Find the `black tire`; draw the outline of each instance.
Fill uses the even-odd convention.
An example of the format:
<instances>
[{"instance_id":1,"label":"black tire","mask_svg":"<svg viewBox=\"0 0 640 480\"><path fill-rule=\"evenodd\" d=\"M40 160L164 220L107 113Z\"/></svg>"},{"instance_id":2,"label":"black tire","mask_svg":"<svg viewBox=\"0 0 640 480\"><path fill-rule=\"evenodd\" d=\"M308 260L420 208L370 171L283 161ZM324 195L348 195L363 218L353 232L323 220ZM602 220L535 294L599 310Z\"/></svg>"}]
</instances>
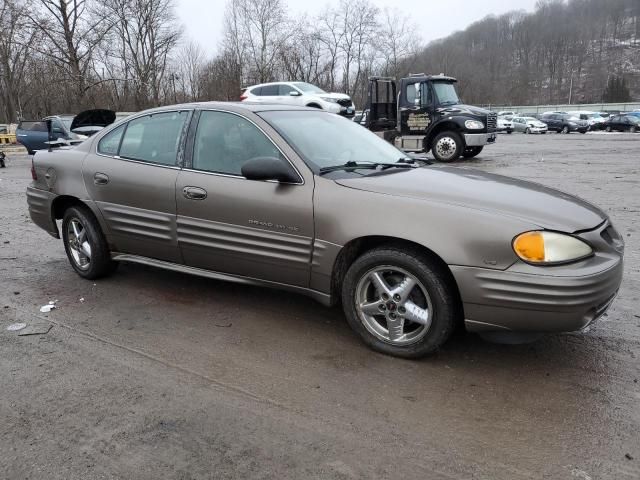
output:
<instances>
[{"instance_id":1,"label":"black tire","mask_svg":"<svg viewBox=\"0 0 640 480\"><path fill-rule=\"evenodd\" d=\"M524 132L525 134L529 134L531 133L530 128L527 127Z\"/></svg>"},{"instance_id":2,"label":"black tire","mask_svg":"<svg viewBox=\"0 0 640 480\"><path fill-rule=\"evenodd\" d=\"M611 126L606 126L605 130L610 133L612 130Z\"/></svg>"},{"instance_id":3,"label":"black tire","mask_svg":"<svg viewBox=\"0 0 640 480\"><path fill-rule=\"evenodd\" d=\"M507 134L512 134L513 130L507 130Z\"/></svg>"},{"instance_id":4,"label":"black tire","mask_svg":"<svg viewBox=\"0 0 640 480\"><path fill-rule=\"evenodd\" d=\"M466 147L463 152L462 156L465 158L472 158L480 154L484 147L480 146L476 146L474 147Z\"/></svg>"},{"instance_id":5,"label":"black tire","mask_svg":"<svg viewBox=\"0 0 640 480\"><path fill-rule=\"evenodd\" d=\"M630 129L630 133L636 133L638 130L639 129L635 126L631 126Z\"/></svg>"},{"instance_id":6,"label":"black tire","mask_svg":"<svg viewBox=\"0 0 640 480\"><path fill-rule=\"evenodd\" d=\"M462 137L457 132L451 131L440 132L434 139L433 138L431 151L434 158L438 161L446 163L452 162L458 159L462 155L464 148ZM448 138L449 140L441 147L448 146L450 154L445 156L437 151L440 149L439 142Z\"/></svg>"},{"instance_id":7,"label":"black tire","mask_svg":"<svg viewBox=\"0 0 640 480\"><path fill-rule=\"evenodd\" d=\"M582 134L586 134L587 132L587 130L581 130L580 133Z\"/></svg>"},{"instance_id":8,"label":"black tire","mask_svg":"<svg viewBox=\"0 0 640 480\"><path fill-rule=\"evenodd\" d=\"M545 131L539 132L543 135L547 133L546 131Z\"/></svg>"},{"instance_id":9,"label":"black tire","mask_svg":"<svg viewBox=\"0 0 640 480\"><path fill-rule=\"evenodd\" d=\"M441 266L424 255L419 250L403 249L389 246L376 248L361 255L349 268L344 278L342 289L342 304L348 322L351 327L369 347L379 352L403 358L418 358L435 352L447 341L461 315L456 289L449 273ZM422 284L431 299L431 323L422 337L413 343L399 346L383 340L370 332L359 315L356 305L357 299L357 289L361 279L377 267L400 268L410 273Z\"/></svg>"},{"instance_id":10,"label":"black tire","mask_svg":"<svg viewBox=\"0 0 640 480\"><path fill-rule=\"evenodd\" d=\"M570 134L570 129L568 125L566 125L562 128L561 133L566 134Z\"/></svg>"},{"instance_id":11,"label":"black tire","mask_svg":"<svg viewBox=\"0 0 640 480\"><path fill-rule=\"evenodd\" d=\"M62 236L63 242L67 256L71 265L79 276L88 279L96 279L107 275L113 272L117 266L117 262L111 260L107 243L96 218L89 208L85 206L77 205L69 208L65 211L62 224ZM77 221L86 231L86 239L90 247L90 261L83 268L74 257L70 243L69 230L69 226L72 221Z\"/></svg>"}]
</instances>

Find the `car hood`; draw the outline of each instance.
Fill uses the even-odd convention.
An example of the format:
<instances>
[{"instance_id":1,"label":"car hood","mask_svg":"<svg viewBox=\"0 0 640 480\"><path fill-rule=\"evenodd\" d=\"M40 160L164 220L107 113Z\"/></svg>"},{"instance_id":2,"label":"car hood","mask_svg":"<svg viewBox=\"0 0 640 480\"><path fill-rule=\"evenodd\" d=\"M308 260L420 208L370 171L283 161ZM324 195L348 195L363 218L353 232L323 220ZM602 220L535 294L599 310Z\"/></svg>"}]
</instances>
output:
<instances>
[{"instance_id":1,"label":"car hood","mask_svg":"<svg viewBox=\"0 0 640 480\"><path fill-rule=\"evenodd\" d=\"M591 229L602 223L608 217L599 208L577 197L534 183L503 176L465 168L433 166L399 171L387 174L334 180L339 184L346 187L383 194L422 199L431 201L458 205L474 209L493 212L531 222L542 228L572 233L581 230Z\"/></svg>"},{"instance_id":2,"label":"car hood","mask_svg":"<svg viewBox=\"0 0 640 480\"><path fill-rule=\"evenodd\" d=\"M529 125L533 125L535 127L543 127L548 126L544 123L539 121L532 121L528 122Z\"/></svg>"},{"instance_id":3,"label":"car hood","mask_svg":"<svg viewBox=\"0 0 640 480\"><path fill-rule=\"evenodd\" d=\"M454 105L450 105L438 108L437 111L444 115L458 115L463 114L479 116L485 116L492 113L491 111L481 108L464 104L456 104Z\"/></svg>"},{"instance_id":4,"label":"car hood","mask_svg":"<svg viewBox=\"0 0 640 480\"><path fill-rule=\"evenodd\" d=\"M331 93L315 94L319 97L327 97L336 99L341 100L350 100L350 96L346 94L340 93L333 93L334 92Z\"/></svg>"},{"instance_id":5,"label":"car hood","mask_svg":"<svg viewBox=\"0 0 640 480\"><path fill-rule=\"evenodd\" d=\"M71 126L71 131L79 133L93 133L113 123L116 119L116 114L114 111L105 109L94 109L90 110L85 110L74 117Z\"/></svg>"}]
</instances>

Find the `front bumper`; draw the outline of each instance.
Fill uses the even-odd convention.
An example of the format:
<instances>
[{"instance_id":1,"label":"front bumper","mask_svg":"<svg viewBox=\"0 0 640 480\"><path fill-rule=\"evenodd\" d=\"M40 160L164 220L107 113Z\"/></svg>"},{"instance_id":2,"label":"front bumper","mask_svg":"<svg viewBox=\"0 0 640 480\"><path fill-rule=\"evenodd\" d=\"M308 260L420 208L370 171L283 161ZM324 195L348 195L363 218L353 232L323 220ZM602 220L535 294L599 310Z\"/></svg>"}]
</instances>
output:
<instances>
[{"instance_id":1,"label":"front bumper","mask_svg":"<svg viewBox=\"0 0 640 480\"><path fill-rule=\"evenodd\" d=\"M475 146L483 146L489 144L494 143L496 139L496 133L480 133L478 134L464 134L465 145L468 147Z\"/></svg>"},{"instance_id":2,"label":"front bumper","mask_svg":"<svg viewBox=\"0 0 640 480\"><path fill-rule=\"evenodd\" d=\"M52 206L53 202L57 196L56 194L29 186L26 193L29 213L33 222L55 238L60 238L58 229L52 213Z\"/></svg>"},{"instance_id":3,"label":"front bumper","mask_svg":"<svg viewBox=\"0 0 640 480\"><path fill-rule=\"evenodd\" d=\"M462 298L467 330L474 331L555 332L567 332L581 330L587 327L608 309L616 295L621 284L623 272L623 246L620 239L612 240L608 233L614 231L607 224L595 230L581 235L594 245L595 255L575 264L550 267L532 266L519 261L506 270L456 266L450 266Z\"/></svg>"},{"instance_id":4,"label":"front bumper","mask_svg":"<svg viewBox=\"0 0 640 480\"><path fill-rule=\"evenodd\" d=\"M544 126L546 127L528 127L530 132L533 133L545 133L548 131L548 127Z\"/></svg>"}]
</instances>

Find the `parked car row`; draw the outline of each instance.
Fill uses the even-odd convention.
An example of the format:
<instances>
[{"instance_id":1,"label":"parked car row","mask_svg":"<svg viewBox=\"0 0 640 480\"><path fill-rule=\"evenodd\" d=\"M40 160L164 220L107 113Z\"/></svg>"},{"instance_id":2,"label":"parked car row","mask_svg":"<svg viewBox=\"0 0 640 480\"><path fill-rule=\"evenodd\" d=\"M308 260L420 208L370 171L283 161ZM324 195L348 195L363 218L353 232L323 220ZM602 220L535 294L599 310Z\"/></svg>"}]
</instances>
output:
<instances>
[{"instance_id":1,"label":"parked car row","mask_svg":"<svg viewBox=\"0 0 640 480\"><path fill-rule=\"evenodd\" d=\"M611 115L601 112L579 111L570 112L554 111L545 112L537 118L531 115L519 115L512 111L500 111L498 115L498 131L530 133L545 133L549 131L567 134L574 132L584 133L597 130L629 132L640 132L640 112L623 112Z\"/></svg>"}]
</instances>

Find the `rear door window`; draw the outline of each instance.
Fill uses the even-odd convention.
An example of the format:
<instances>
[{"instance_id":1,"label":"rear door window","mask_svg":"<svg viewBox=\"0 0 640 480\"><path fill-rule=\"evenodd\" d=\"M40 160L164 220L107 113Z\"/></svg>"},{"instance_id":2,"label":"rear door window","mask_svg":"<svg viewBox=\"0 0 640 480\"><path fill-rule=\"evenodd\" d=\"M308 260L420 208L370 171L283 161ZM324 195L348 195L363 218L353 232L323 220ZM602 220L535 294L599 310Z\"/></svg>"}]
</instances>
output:
<instances>
[{"instance_id":1,"label":"rear door window","mask_svg":"<svg viewBox=\"0 0 640 480\"><path fill-rule=\"evenodd\" d=\"M279 91L279 85L266 85L268 86L263 86L262 89L261 96L277 96Z\"/></svg>"},{"instance_id":2,"label":"rear door window","mask_svg":"<svg viewBox=\"0 0 640 480\"><path fill-rule=\"evenodd\" d=\"M258 96L261 96L262 94L262 87L257 87L250 90L251 94Z\"/></svg>"},{"instance_id":3,"label":"rear door window","mask_svg":"<svg viewBox=\"0 0 640 480\"><path fill-rule=\"evenodd\" d=\"M181 140L184 127L189 112L185 111L178 112L162 112L140 117L128 122L120 149L120 156L124 158L154 163L164 165L176 165L178 148Z\"/></svg>"}]
</instances>

